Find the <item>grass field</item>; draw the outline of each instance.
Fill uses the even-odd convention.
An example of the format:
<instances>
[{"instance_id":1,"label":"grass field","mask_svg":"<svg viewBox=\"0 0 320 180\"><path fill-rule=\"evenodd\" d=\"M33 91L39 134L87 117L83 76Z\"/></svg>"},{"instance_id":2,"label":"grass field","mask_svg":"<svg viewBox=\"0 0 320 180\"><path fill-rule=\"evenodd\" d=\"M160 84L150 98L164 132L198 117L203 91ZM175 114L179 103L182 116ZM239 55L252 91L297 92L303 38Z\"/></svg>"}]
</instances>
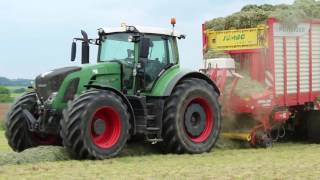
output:
<instances>
[{"instance_id":1,"label":"grass field","mask_svg":"<svg viewBox=\"0 0 320 180\"><path fill-rule=\"evenodd\" d=\"M24 93L15 93L13 92L17 89L21 89L22 88L27 89L27 87L23 86L5 86L6 88L10 90L11 94L11 98L12 96L15 100L18 96L19 97Z\"/></svg>"},{"instance_id":2,"label":"grass field","mask_svg":"<svg viewBox=\"0 0 320 180\"><path fill-rule=\"evenodd\" d=\"M24 88L28 88L24 86L4 86L11 91L13 91L17 89Z\"/></svg>"},{"instance_id":3,"label":"grass field","mask_svg":"<svg viewBox=\"0 0 320 180\"><path fill-rule=\"evenodd\" d=\"M4 119L9 107L10 107L10 103L0 103L0 127L1 125L1 124ZM10 90L11 94L11 97L13 97L13 101L14 100L22 95L24 93L13 93L14 90L22 88L26 88L28 87L18 86L6 86L6 88ZM1 130L1 126L0 128Z\"/></svg>"},{"instance_id":4,"label":"grass field","mask_svg":"<svg viewBox=\"0 0 320 180\"><path fill-rule=\"evenodd\" d=\"M320 145L306 144L290 144L277 144L273 149L235 149L233 150L217 149L212 152L198 155L163 155L155 151L142 155L143 147L134 147L131 153L116 158L99 161L77 161L73 160L52 162L41 162L32 164L6 165L0 166L0 179L16 179L20 178L27 179L121 179L320 179ZM0 131L0 156L10 151L3 136L3 132ZM130 146L126 151L130 150Z\"/></svg>"},{"instance_id":5,"label":"grass field","mask_svg":"<svg viewBox=\"0 0 320 180\"><path fill-rule=\"evenodd\" d=\"M11 97L13 97L15 99L21 96L23 94L19 93L11 93Z\"/></svg>"},{"instance_id":6,"label":"grass field","mask_svg":"<svg viewBox=\"0 0 320 180\"><path fill-rule=\"evenodd\" d=\"M9 110L10 104L8 103L0 103L0 124L2 120L3 121L7 112L8 108Z\"/></svg>"}]
</instances>

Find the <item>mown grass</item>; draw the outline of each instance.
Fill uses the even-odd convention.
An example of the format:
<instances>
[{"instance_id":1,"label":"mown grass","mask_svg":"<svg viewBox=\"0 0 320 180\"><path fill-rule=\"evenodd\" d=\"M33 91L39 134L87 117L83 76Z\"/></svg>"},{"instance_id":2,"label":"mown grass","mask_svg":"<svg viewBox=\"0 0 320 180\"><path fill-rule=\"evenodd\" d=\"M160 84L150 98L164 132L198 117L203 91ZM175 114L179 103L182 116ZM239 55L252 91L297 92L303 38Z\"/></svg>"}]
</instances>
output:
<instances>
[{"instance_id":1,"label":"mown grass","mask_svg":"<svg viewBox=\"0 0 320 180\"><path fill-rule=\"evenodd\" d=\"M1 119L0 120L0 131L3 130L5 130L5 121Z\"/></svg>"},{"instance_id":2,"label":"mown grass","mask_svg":"<svg viewBox=\"0 0 320 180\"><path fill-rule=\"evenodd\" d=\"M10 152L11 150L9 146L8 145L7 141L5 137L4 132L3 130L0 130L0 154L6 152Z\"/></svg>"},{"instance_id":3,"label":"mown grass","mask_svg":"<svg viewBox=\"0 0 320 180\"><path fill-rule=\"evenodd\" d=\"M32 164L10 165L6 165L0 166L0 179L15 179L19 178L30 179L126 179L319 179L320 175L320 145L308 144L289 144L277 144L274 148L268 149L234 149L232 150L216 149L212 152L198 155L163 155L155 151L148 153L139 153L139 151L144 151L143 147L138 148L134 147L133 153L114 158L101 161L77 161L73 160L52 162L41 162ZM1 134L0 141L0 153L9 152L6 142Z\"/></svg>"}]
</instances>

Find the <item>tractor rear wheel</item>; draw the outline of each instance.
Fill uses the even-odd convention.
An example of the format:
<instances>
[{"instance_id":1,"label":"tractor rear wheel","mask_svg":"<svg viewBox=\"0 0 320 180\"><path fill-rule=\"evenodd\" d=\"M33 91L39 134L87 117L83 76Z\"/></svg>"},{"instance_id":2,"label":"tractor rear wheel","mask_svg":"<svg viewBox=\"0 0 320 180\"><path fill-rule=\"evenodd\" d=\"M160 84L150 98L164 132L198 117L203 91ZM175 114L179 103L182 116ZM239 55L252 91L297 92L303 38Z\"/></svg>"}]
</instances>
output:
<instances>
[{"instance_id":1,"label":"tractor rear wheel","mask_svg":"<svg viewBox=\"0 0 320 180\"><path fill-rule=\"evenodd\" d=\"M68 110L63 113L64 117L61 123L61 130L60 134L63 140L64 145L74 158L79 159L103 159L115 156L119 154L125 145L129 137L129 131L130 127L129 120L129 115L126 105L118 95L110 91L102 90L88 90L71 103Z\"/></svg>"},{"instance_id":2,"label":"tractor rear wheel","mask_svg":"<svg viewBox=\"0 0 320 180\"><path fill-rule=\"evenodd\" d=\"M221 120L220 107L218 103L217 95L212 86L205 81L199 79L192 78L184 80L175 87L172 94L166 101L164 110L163 129L163 136L164 140L162 144L163 149L167 152L176 153L201 153L210 151L218 139L221 127Z\"/></svg>"},{"instance_id":3,"label":"tractor rear wheel","mask_svg":"<svg viewBox=\"0 0 320 180\"><path fill-rule=\"evenodd\" d=\"M13 150L19 152L29 148L41 145L60 145L60 138L56 135L51 135L43 133L33 132L29 131L27 121L24 116L22 111L22 107L26 109L33 115L38 118L37 109L36 92L31 92L24 95L15 102L12 106L7 115L5 126L6 131L5 133L8 143Z\"/></svg>"}]
</instances>

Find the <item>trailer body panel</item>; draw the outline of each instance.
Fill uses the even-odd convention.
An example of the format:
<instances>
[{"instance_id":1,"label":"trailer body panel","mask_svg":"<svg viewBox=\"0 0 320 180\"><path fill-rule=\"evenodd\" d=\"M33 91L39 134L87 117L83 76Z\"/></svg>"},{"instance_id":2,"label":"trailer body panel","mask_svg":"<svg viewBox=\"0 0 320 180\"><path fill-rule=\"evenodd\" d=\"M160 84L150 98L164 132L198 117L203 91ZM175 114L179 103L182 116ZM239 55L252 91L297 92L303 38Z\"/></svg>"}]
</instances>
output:
<instances>
[{"instance_id":1,"label":"trailer body panel","mask_svg":"<svg viewBox=\"0 0 320 180\"><path fill-rule=\"evenodd\" d=\"M276 99L276 105L287 106L301 105L309 102L313 102L320 94L320 38L320 24L314 23L313 21L303 22L293 27L282 24L273 19L268 20L269 31L269 40L272 39L270 48L268 52L270 55L268 61L274 61L273 65L274 79L274 95Z\"/></svg>"}]
</instances>

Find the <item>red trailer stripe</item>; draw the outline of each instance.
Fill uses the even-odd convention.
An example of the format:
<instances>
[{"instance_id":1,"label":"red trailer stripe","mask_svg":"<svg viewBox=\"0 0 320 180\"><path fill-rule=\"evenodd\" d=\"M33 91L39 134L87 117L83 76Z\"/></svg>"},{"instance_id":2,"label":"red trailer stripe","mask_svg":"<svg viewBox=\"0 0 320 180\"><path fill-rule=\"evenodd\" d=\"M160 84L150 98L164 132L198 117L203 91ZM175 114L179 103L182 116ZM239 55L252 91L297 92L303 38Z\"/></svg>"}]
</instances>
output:
<instances>
[{"instance_id":1,"label":"red trailer stripe","mask_svg":"<svg viewBox=\"0 0 320 180\"><path fill-rule=\"evenodd\" d=\"M313 73L312 72L312 23L310 24L309 37L309 100L310 102L314 101L312 99L312 80L313 82L312 77Z\"/></svg>"},{"instance_id":2,"label":"red trailer stripe","mask_svg":"<svg viewBox=\"0 0 320 180\"><path fill-rule=\"evenodd\" d=\"M284 68L284 75L283 73L284 77L284 105L288 104L287 103L287 52L286 37L283 37L283 52Z\"/></svg>"},{"instance_id":3,"label":"red trailer stripe","mask_svg":"<svg viewBox=\"0 0 320 180\"><path fill-rule=\"evenodd\" d=\"M202 24L202 34L203 48L203 53L204 55L207 50L208 48L208 38L206 32L206 28L205 24Z\"/></svg>"},{"instance_id":4,"label":"red trailer stripe","mask_svg":"<svg viewBox=\"0 0 320 180\"><path fill-rule=\"evenodd\" d=\"M267 24L268 22L268 28L269 26L268 33L268 50L269 48L268 55L269 53L268 60L270 63L271 72L273 77L273 95L276 96L276 92L275 83L276 82L275 73L274 55L274 31L273 26L276 21L276 19L274 18L269 18Z\"/></svg>"},{"instance_id":5,"label":"red trailer stripe","mask_svg":"<svg viewBox=\"0 0 320 180\"><path fill-rule=\"evenodd\" d=\"M297 57L297 104L300 104L300 39L298 36L296 39L296 49L297 55L296 53Z\"/></svg>"}]
</instances>

